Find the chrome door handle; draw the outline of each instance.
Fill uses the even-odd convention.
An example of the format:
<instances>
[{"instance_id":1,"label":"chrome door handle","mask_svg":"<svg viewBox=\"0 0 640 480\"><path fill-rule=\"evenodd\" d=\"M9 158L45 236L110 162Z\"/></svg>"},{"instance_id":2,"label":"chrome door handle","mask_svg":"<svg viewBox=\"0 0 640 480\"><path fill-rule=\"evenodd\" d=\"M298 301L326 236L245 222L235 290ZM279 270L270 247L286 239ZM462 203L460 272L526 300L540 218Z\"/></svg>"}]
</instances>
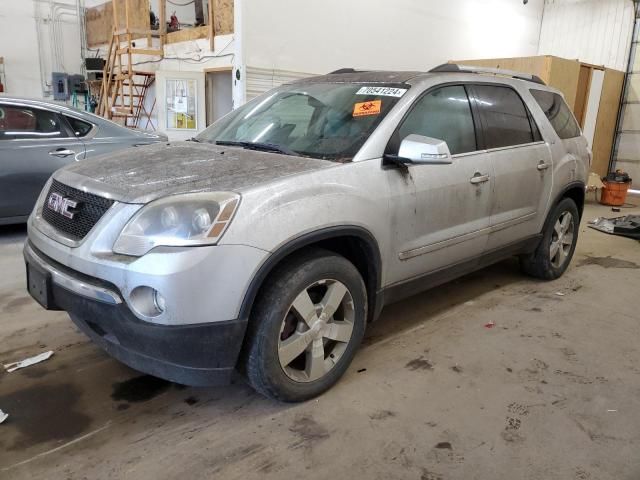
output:
<instances>
[{"instance_id":1,"label":"chrome door handle","mask_svg":"<svg viewBox=\"0 0 640 480\"><path fill-rule=\"evenodd\" d=\"M58 149L47 152L49 153L49 155L60 157L63 158L71 155L75 155L74 151L68 149L62 148L63 149Z\"/></svg>"},{"instance_id":2,"label":"chrome door handle","mask_svg":"<svg viewBox=\"0 0 640 480\"><path fill-rule=\"evenodd\" d=\"M476 172L476 174L470 179L470 183L476 185L487 182L489 181L490 177L489 175L483 175L478 172Z\"/></svg>"},{"instance_id":3,"label":"chrome door handle","mask_svg":"<svg viewBox=\"0 0 640 480\"><path fill-rule=\"evenodd\" d=\"M537 166L537 168L539 171L543 171L549 168L551 166L543 161L540 161Z\"/></svg>"}]
</instances>

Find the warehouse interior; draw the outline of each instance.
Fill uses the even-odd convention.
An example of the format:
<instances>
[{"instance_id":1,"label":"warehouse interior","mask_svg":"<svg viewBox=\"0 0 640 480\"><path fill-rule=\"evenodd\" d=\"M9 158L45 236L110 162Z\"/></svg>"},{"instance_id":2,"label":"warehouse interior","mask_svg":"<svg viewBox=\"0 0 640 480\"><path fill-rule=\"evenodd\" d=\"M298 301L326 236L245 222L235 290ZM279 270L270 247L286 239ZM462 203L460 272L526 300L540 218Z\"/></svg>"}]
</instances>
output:
<instances>
[{"instance_id":1,"label":"warehouse interior","mask_svg":"<svg viewBox=\"0 0 640 480\"><path fill-rule=\"evenodd\" d=\"M0 270L0 479L84 479L263 478L534 479L632 479L640 477L640 357L637 296L640 274L640 2L633 0L367 0L308 2L225 0L27 0L0 3ZM467 104L474 146L464 150L449 138L423 134L396 139L404 124L435 88L450 88L447 101ZM278 392L275 376L259 355L297 335L308 335L308 355L320 344L329 374L313 382L310 363L300 369L314 386L340 369L326 388ZM483 100L481 88L497 85L517 91L530 136L532 175L524 177L522 144L492 143L487 111L500 103ZM180 361L149 367L151 343L181 358L202 348L226 383L206 384L201 364L184 374L166 373ZM342 118L327 116L327 129L303 149L294 147L311 136L312 128L286 146L282 139L299 135L300 121L312 122L356 84ZM575 124L577 135L563 136L536 94L543 91L561 100L565 125ZM359 145L349 155L314 151L340 135ZM312 301L305 315L286 288L300 277ZM272 368L296 381L301 350ZM342 341L330 323L356 328L362 315L362 339ZM346 294L328 315L333 283L345 288ZM566 228L560 206L571 200L575 223ZM203 334L193 327L225 323L224 334ZM340 130L340 122L370 121L371 129ZM193 203L195 213L182 232L175 224ZM551 254L541 275L537 256L550 241ZM504 139L518 119L506 116L497 136ZM121 336L145 334L136 353ZM567 262L556 267L554 254L567 241ZM364 299L341 276L354 271ZM310 277L314 260L328 271L321 280ZM265 325L280 314L272 341ZM115 318L133 318L131 325L119 331ZM216 358L231 349L232 367ZM279 97L283 103L250 123ZM488 247L506 237L504 249ZM538 221L534 235L521 233ZM74 217L92 224L71 225ZM411 147L425 150L413 159Z\"/></svg>"}]
</instances>

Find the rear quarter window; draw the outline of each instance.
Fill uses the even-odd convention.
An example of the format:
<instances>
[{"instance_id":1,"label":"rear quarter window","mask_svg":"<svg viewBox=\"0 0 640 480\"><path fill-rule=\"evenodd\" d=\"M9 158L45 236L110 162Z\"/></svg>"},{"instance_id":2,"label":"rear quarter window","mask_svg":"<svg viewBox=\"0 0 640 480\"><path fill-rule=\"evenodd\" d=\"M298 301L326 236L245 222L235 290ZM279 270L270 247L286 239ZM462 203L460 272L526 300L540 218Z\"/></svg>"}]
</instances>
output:
<instances>
[{"instance_id":1,"label":"rear quarter window","mask_svg":"<svg viewBox=\"0 0 640 480\"><path fill-rule=\"evenodd\" d=\"M545 114L555 131L561 139L568 139L577 137L581 135L580 129L570 109L560 94L539 90L531 90L532 95Z\"/></svg>"},{"instance_id":2,"label":"rear quarter window","mask_svg":"<svg viewBox=\"0 0 640 480\"><path fill-rule=\"evenodd\" d=\"M77 137L84 137L92 130L93 126L92 124L76 118L75 117L65 116L66 119Z\"/></svg>"}]
</instances>

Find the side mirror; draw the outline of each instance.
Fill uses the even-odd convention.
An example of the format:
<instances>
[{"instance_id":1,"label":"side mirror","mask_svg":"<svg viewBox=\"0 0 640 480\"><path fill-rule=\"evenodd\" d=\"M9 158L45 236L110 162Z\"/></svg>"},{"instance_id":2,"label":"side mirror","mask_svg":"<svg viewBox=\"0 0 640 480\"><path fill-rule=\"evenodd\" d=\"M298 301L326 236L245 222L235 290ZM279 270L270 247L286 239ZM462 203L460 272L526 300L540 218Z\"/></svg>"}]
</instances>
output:
<instances>
[{"instance_id":1,"label":"side mirror","mask_svg":"<svg viewBox=\"0 0 640 480\"><path fill-rule=\"evenodd\" d=\"M399 151L397 156L388 156L395 163L422 165L429 164L429 165L440 164L453 164L452 156L446 142L442 140L419 135L415 134L411 134L402 140Z\"/></svg>"}]
</instances>

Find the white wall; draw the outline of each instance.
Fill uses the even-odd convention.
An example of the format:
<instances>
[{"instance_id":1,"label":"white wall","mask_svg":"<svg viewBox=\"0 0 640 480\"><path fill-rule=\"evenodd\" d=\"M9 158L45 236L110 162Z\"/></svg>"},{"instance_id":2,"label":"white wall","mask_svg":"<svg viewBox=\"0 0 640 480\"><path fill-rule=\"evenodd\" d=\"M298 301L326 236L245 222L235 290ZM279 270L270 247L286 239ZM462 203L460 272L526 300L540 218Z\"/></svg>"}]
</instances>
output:
<instances>
[{"instance_id":1,"label":"white wall","mask_svg":"<svg viewBox=\"0 0 640 480\"><path fill-rule=\"evenodd\" d=\"M314 73L324 73L343 67L370 69L417 69L423 71L452 59L464 59L536 55L544 0L530 0L526 6L521 0L397 0L311 0L292 2L285 0L258 1L236 0L236 9L239 1L243 3L241 25L244 61L245 66Z\"/></svg>"},{"instance_id":2,"label":"white wall","mask_svg":"<svg viewBox=\"0 0 640 480\"><path fill-rule=\"evenodd\" d=\"M546 0L538 53L542 55L553 55L571 59L578 59L584 62L608 67L623 71L626 69L634 21L634 8L632 0Z\"/></svg>"},{"instance_id":3,"label":"white wall","mask_svg":"<svg viewBox=\"0 0 640 480\"><path fill-rule=\"evenodd\" d=\"M49 87L45 84L51 82L51 71L59 71L69 73L81 73L80 30L76 14L76 0L58 0L54 2L30 0L0 0L0 56L4 56L7 81L4 92L11 95L41 98Z\"/></svg>"}]
</instances>

